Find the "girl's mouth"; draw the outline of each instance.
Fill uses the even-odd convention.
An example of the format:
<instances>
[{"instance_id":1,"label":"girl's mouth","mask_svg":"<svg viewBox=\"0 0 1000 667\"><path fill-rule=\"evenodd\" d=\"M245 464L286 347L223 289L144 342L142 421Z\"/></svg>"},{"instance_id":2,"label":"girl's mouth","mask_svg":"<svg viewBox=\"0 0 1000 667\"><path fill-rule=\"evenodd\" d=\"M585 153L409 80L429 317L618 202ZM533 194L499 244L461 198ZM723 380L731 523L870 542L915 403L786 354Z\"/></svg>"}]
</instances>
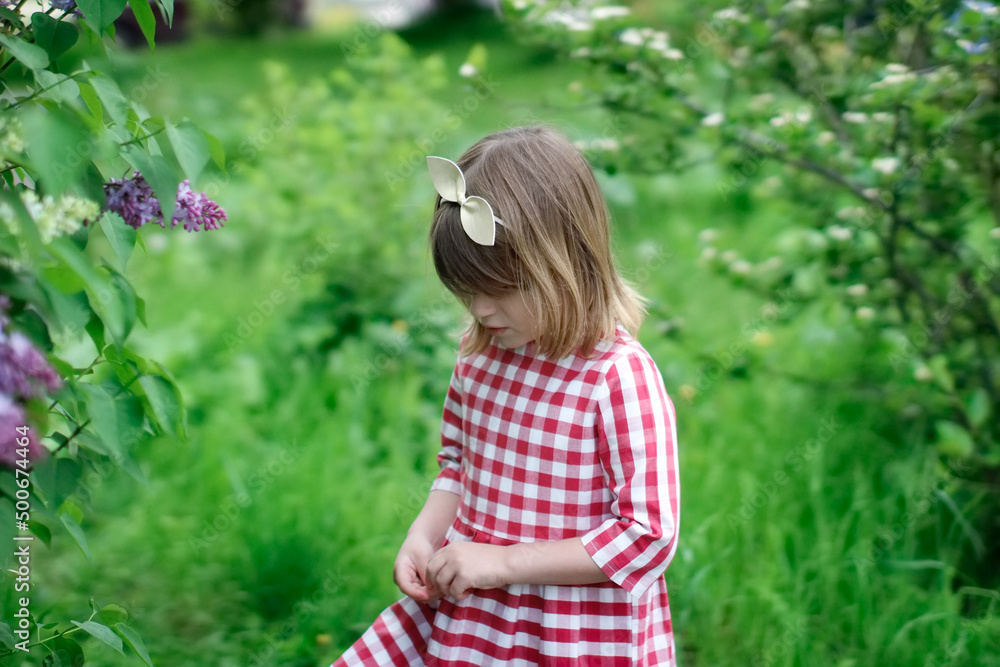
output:
<instances>
[{"instance_id":1,"label":"girl's mouth","mask_svg":"<svg viewBox=\"0 0 1000 667\"><path fill-rule=\"evenodd\" d=\"M505 327L495 328L487 327L486 329L488 333L492 336L496 337L501 335L508 329Z\"/></svg>"}]
</instances>

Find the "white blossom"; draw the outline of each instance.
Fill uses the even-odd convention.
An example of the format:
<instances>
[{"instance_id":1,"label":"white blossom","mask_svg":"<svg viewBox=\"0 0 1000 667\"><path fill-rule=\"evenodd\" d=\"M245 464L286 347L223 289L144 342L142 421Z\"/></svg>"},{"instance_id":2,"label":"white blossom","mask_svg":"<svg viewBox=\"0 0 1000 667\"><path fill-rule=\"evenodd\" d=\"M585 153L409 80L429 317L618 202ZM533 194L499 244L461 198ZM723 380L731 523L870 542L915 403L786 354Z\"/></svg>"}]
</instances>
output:
<instances>
[{"instance_id":1,"label":"white blossom","mask_svg":"<svg viewBox=\"0 0 1000 667\"><path fill-rule=\"evenodd\" d=\"M811 112L806 109L800 109L796 111L784 111L769 120L770 124L775 127L780 127L791 124L798 125L802 125L809 122L812 118Z\"/></svg>"},{"instance_id":2,"label":"white blossom","mask_svg":"<svg viewBox=\"0 0 1000 667\"><path fill-rule=\"evenodd\" d=\"M857 124L861 124L868 121L868 115L862 112L847 111L843 113L842 117L845 122Z\"/></svg>"},{"instance_id":3,"label":"white blossom","mask_svg":"<svg viewBox=\"0 0 1000 667\"><path fill-rule=\"evenodd\" d=\"M645 42L644 38L636 28L628 28L621 33L619 39L622 43L634 46L642 46Z\"/></svg>"},{"instance_id":4,"label":"white blossom","mask_svg":"<svg viewBox=\"0 0 1000 667\"><path fill-rule=\"evenodd\" d=\"M866 210L861 206L849 206L841 209L837 212L836 217L841 220L847 220L858 219L864 216Z\"/></svg>"},{"instance_id":5,"label":"white blossom","mask_svg":"<svg viewBox=\"0 0 1000 667\"><path fill-rule=\"evenodd\" d=\"M749 17L738 9L734 7L730 7L715 12L713 16L716 20L723 21L735 21L743 23L747 23L749 21Z\"/></svg>"},{"instance_id":6,"label":"white blossom","mask_svg":"<svg viewBox=\"0 0 1000 667\"><path fill-rule=\"evenodd\" d=\"M909 72L910 70L907 66L902 64L896 63L890 63L885 66L886 71L892 74L901 74Z\"/></svg>"},{"instance_id":7,"label":"white blossom","mask_svg":"<svg viewBox=\"0 0 1000 667\"><path fill-rule=\"evenodd\" d=\"M851 239L852 233L850 229L839 225L832 225L827 230L828 237L838 241L846 241Z\"/></svg>"},{"instance_id":8,"label":"white blossom","mask_svg":"<svg viewBox=\"0 0 1000 667\"><path fill-rule=\"evenodd\" d=\"M721 125L724 121L725 117L723 113L719 112L715 112L705 116L701 122L702 125L708 127L716 127Z\"/></svg>"},{"instance_id":9,"label":"white blossom","mask_svg":"<svg viewBox=\"0 0 1000 667\"><path fill-rule=\"evenodd\" d=\"M893 114L886 112L876 112L871 115L871 120L878 122L889 122L894 118Z\"/></svg>"},{"instance_id":10,"label":"white blossom","mask_svg":"<svg viewBox=\"0 0 1000 667\"><path fill-rule=\"evenodd\" d=\"M741 259L732 262L728 267L728 270L731 274L744 276L749 274L753 268L751 262Z\"/></svg>"},{"instance_id":11,"label":"white blossom","mask_svg":"<svg viewBox=\"0 0 1000 667\"><path fill-rule=\"evenodd\" d=\"M916 79L916 74L912 72L905 72L901 73L892 73L888 74L879 81L871 83L869 87L878 89L885 88L912 81Z\"/></svg>"},{"instance_id":12,"label":"white blossom","mask_svg":"<svg viewBox=\"0 0 1000 667\"><path fill-rule=\"evenodd\" d=\"M727 250L720 255L720 259L726 264L730 264L738 259L738 253L734 250Z\"/></svg>"},{"instance_id":13,"label":"white blossom","mask_svg":"<svg viewBox=\"0 0 1000 667\"><path fill-rule=\"evenodd\" d=\"M863 306L858 308L855 312L856 317L860 320L865 321L869 321L873 319L876 315L876 311L871 307L867 306Z\"/></svg>"},{"instance_id":14,"label":"white blossom","mask_svg":"<svg viewBox=\"0 0 1000 667\"><path fill-rule=\"evenodd\" d=\"M924 364L919 364L914 371L914 378L921 382L930 382L933 378L933 373L929 367Z\"/></svg>"},{"instance_id":15,"label":"white blossom","mask_svg":"<svg viewBox=\"0 0 1000 667\"><path fill-rule=\"evenodd\" d=\"M890 175L897 171L901 163L899 159L895 157L886 157L884 158L878 158L872 161L872 168L877 171L883 174Z\"/></svg>"},{"instance_id":16,"label":"white blossom","mask_svg":"<svg viewBox=\"0 0 1000 667\"><path fill-rule=\"evenodd\" d=\"M850 285L846 290L847 294L852 297L862 297L866 295L869 290L867 285L861 283Z\"/></svg>"},{"instance_id":17,"label":"white blossom","mask_svg":"<svg viewBox=\"0 0 1000 667\"><path fill-rule=\"evenodd\" d=\"M459 75L465 78L471 78L476 76L479 72L478 68L474 65L467 62L463 63L459 69Z\"/></svg>"},{"instance_id":18,"label":"white blossom","mask_svg":"<svg viewBox=\"0 0 1000 667\"><path fill-rule=\"evenodd\" d=\"M605 7L596 7L591 10L590 15L593 20L603 20L627 16L631 14L631 10L626 7L620 6L607 6Z\"/></svg>"},{"instance_id":19,"label":"white blossom","mask_svg":"<svg viewBox=\"0 0 1000 667\"><path fill-rule=\"evenodd\" d=\"M989 233L989 236L994 239L1000 240L1000 227L996 227L992 229L991 229Z\"/></svg>"},{"instance_id":20,"label":"white blossom","mask_svg":"<svg viewBox=\"0 0 1000 667\"><path fill-rule=\"evenodd\" d=\"M718 232L714 229L710 228L706 228L701 231L698 236L698 241L702 243L708 244L715 240L718 236Z\"/></svg>"},{"instance_id":21,"label":"white blossom","mask_svg":"<svg viewBox=\"0 0 1000 667\"><path fill-rule=\"evenodd\" d=\"M95 202L69 194L63 195L57 201L49 194L40 199L34 190L25 190L21 196L24 205L35 224L43 243L48 244L57 236L71 234L80 228L84 220L96 220L100 213L100 208ZM6 221L8 227L13 234L19 235L21 231L19 218L8 204L4 203L0 205L0 217Z\"/></svg>"},{"instance_id":22,"label":"white blossom","mask_svg":"<svg viewBox=\"0 0 1000 667\"><path fill-rule=\"evenodd\" d=\"M822 146L826 146L832 143L836 140L836 136L833 132L829 131L823 131L817 135L817 143Z\"/></svg>"},{"instance_id":23,"label":"white blossom","mask_svg":"<svg viewBox=\"0 0 1000 667\"><path fill-rule=\"evenodd\" d=\"M547 22L561 24L569 30L577 32L583 32L591 30L593 26L589 19L589 15L584 11L574 9L572 10L561 9L549 12L546 17Z\"/></svg>"}]
</instances>

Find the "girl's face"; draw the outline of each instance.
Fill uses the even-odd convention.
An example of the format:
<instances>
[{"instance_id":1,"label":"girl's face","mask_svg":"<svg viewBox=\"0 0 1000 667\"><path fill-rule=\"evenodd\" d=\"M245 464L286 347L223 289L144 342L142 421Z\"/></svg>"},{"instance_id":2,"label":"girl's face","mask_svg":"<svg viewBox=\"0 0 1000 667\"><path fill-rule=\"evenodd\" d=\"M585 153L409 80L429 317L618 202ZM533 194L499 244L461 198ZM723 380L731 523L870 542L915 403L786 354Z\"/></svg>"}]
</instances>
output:
<instances>
[{"instance_id":1,"label":"girl's face","mask_svg":"<svg viewBox=\"0 0 1000 667\"><path fill-rule=\"evenodd\" d=\"M500 296L489 296L478 294L466 299L466 303L471 313L487 330L494 340L502 346L511 349L523 346L537 337L536 323L529 311L523 295L516 291Z\"/></svg>"}]
</instances>

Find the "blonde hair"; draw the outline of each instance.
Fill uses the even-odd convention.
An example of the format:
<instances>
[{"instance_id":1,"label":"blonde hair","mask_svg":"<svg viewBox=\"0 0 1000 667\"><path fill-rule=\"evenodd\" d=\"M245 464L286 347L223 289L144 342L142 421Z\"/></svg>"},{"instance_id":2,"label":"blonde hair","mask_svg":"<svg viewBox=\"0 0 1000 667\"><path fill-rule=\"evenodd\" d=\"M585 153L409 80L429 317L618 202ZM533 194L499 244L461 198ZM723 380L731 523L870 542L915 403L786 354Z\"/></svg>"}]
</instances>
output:
<instances>
[{"instance_id":1,"label":"blonde hair","mask_svg":"<svg viewBox=\"0 0 1000 667\"><path fill-rule=\"evenodd\" d=\"M529 312L538 324L537 351L555 359L575 353L589 355L600 340L614 337L617 321L634 334L645 316L644 301L617 272L611 254L609 232L610 214L588 162L565 136L546 126L531 126L503 130L481 139L456 161L466 178L467 194L484 197L504 224L496 226L495 246L477 245L461 226L459 206L438 198L429 237L435 269L443 284L464 302L477 293L498 297L515 290L523 292ZM492 341L488 331L473 317L462 349L465 355L483 351Z\"/></svg>"}]
</instances>

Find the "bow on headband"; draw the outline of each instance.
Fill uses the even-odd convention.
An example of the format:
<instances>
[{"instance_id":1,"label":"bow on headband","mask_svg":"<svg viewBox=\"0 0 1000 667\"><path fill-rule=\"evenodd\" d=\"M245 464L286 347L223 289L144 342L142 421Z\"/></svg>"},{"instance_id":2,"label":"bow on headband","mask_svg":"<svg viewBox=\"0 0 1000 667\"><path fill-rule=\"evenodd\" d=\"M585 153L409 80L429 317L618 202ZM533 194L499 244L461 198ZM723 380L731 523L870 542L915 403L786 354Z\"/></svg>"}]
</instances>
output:
<instances>
[{"instance_id":1,"label":"bow on headband","mask_svg":"<svg viewBox=\"0 0 1000 667\"><path fill-rule=\"evenodd\" d=\"M455 162L441 157L428 156L427 161L429 173L436 190L443 200L460 204L460 216L463 228L472 240L481 245L495 245L495 223L503 225L502 221L495 216L489 203L481 197L475 196L465 197L466 185L464 174Z\"/></svg>"}]
</instances>

